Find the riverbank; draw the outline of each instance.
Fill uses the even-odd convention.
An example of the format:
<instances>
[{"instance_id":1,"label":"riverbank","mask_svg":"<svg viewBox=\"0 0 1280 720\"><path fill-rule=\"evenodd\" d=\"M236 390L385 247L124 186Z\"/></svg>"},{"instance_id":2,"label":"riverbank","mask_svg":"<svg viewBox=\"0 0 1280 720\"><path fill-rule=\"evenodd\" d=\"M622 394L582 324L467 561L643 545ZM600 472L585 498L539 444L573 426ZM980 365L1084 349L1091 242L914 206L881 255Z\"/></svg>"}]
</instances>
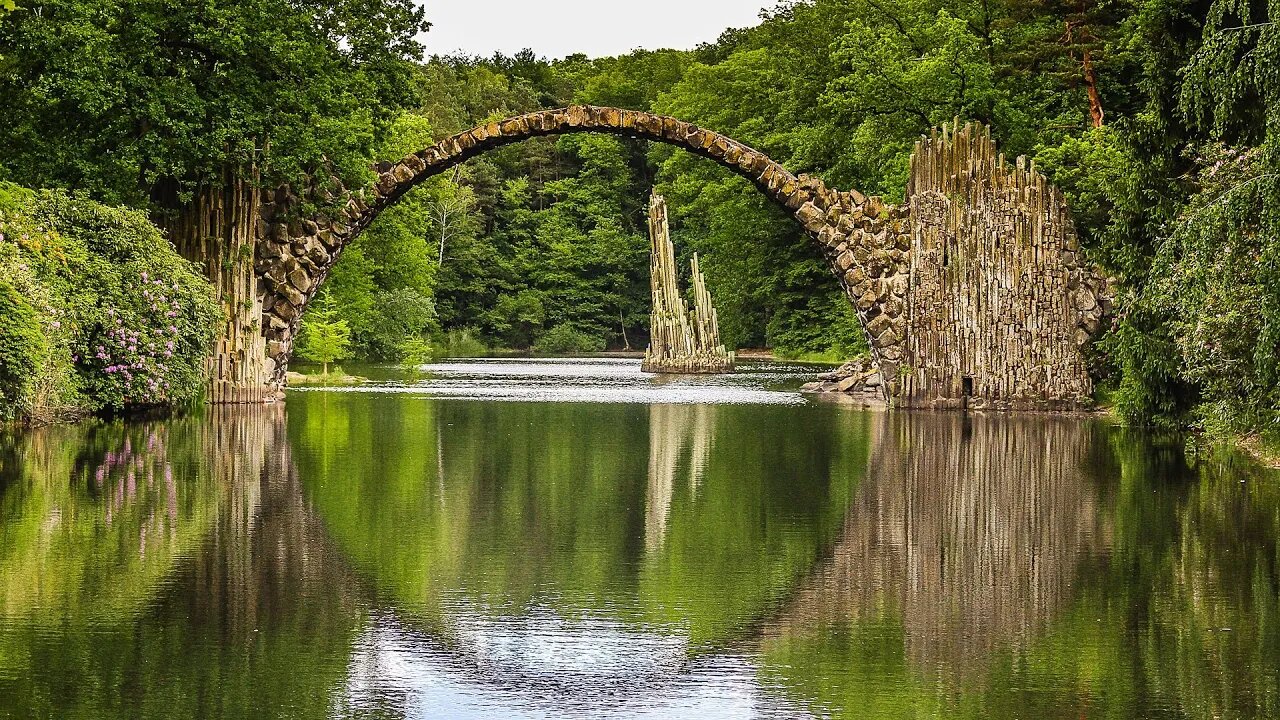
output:
<instances>
[{"instance_id":1,"label":"riverbank","mask_svg":"<svg viewBox=\"0 0 1280 720\"><path fill-rule=\"evenodd\" d=\"M1264 441L1260 435L1254 434L1236 438L1232 441L1232 445L1240 449L1246 453L1261 465L1270 469L1280 470L1280 447Z\"/></svg>"},{"instance_id":2,"label":"riverbank","mask_svg":"<svg viewBox=\"0 0 1280 720\"><path fill-rule=\"evenodd\" d=\"M338 367L333 372L325 373L307 374L291 371L286 373L286 387L337 387L362 385L369 382L369 378L347 374Z\"/></svg>"}]
</instances>

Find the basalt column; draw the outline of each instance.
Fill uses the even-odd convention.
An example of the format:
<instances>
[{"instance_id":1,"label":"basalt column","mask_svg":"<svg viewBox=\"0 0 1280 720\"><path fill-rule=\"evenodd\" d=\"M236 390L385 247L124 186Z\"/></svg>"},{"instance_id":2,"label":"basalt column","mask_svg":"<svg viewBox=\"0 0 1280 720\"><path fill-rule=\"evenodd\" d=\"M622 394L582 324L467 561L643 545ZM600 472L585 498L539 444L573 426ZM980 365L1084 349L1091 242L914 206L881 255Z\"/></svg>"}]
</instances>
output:
<instances>
[{"instance_id":1,"label":"basalt column","mask_svg":"<svg viewBox=\"0 0 1280 720\"><path fill-rule=\"evenodd\" d=\"M1089 404L1092 386L1081 348L1097 330L1109 300L1107 281L1081 258L1076 233L1063 195L1020 156L1012 168L996 150L988 127L958 123L916 143L907 193L910 207L911 236L906 368L897 404L909 407L1068 410Z\"/></svg>"},{"instance_id":2,"label":"basalt column","mask_svg":"<svg viewBox=\"0 0 1280 720\"><path fill-rule=\"evenodd\" d=\"M653 307L651 313L651 338L642 367L644 372L667 373L711 373L732 371L735 357L720 343L717 312L714 308L695 254L691 262L695 307L691 312L680 292L675 271L674 248L669 236L666 205L662 196L655 193L651 199L649 218L651 249L651 287Z\"/></svg>"},{"instance_id":3,"label":"basalt column","mask_svg":"<svg viewBox=\"0 0 1280 720\"><path fill-rule=\"evenodd\" d=\"M209 360L209 401L218 404L259 403L280 398L281 386L274 381L268 364L266 340L262 331L263 300L254 263L256 238L261 229L259 214L261 199L256 183L228 171L219 187L203 186L187 206L174 217L162 219L177 250L185 257L199 264L214 287L225 317L214 351Z\"/></svg>"}]
</instances>

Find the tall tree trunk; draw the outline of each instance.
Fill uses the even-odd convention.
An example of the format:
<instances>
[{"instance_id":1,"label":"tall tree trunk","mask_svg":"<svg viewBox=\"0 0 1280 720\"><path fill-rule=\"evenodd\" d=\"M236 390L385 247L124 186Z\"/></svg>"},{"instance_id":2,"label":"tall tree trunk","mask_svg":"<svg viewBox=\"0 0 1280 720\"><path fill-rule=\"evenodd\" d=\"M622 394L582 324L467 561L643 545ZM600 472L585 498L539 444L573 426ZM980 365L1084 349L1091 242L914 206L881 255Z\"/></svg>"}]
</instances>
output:
<instances>
[{"instance_id":1,"label":"tall tree trunk","mask_svg":"<svg viewBox=\"0 0 1280 720\"><path fill-rule=\"evenodd\" d=\"M1083 52L1083 64L1084 78L1089 104L1092 125L1093 129L1103 127L1104 117L1104 112L1100 97L1097 78L1094 69L1090 50L1086 48Z\"/></svg>"},{"instance_id":2,"label":"tall tree trunk","mask_svg":"<svg viewBox=\"0 0 1280 720\"><path fill-rule=\"evenodd\" d=\"M262 228L260 214L261 192L256 183L227 169L219 186L207 185L198 189L194 198L172 216L160 220L180 254L201 266L213 286L225 316L209 364L208 401L216 404L259 403L282 398L282 388L272 378L265 339L262 332L263 298L259 292L255 263L256 239Z\"/></svg>"}]
</instances>

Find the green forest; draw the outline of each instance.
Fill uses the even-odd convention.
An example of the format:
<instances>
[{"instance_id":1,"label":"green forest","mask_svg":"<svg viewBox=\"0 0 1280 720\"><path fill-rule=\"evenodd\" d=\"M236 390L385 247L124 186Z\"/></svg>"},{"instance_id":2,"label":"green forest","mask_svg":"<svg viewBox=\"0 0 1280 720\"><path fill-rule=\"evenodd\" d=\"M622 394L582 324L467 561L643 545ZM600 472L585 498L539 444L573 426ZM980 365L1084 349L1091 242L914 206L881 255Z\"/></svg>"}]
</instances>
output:
<instances>
[{"instance_id":1,"label":"green forest","mask_svg":"<svg viewBox=\"0 0 1280 720\"><path fill-rule=\"evenodd\" d=\"M1068 195L1086 254L1120 282L1113 327L1091 348L1091 363L1108 402L1131 422L1200 428L1224 434L1280 433L1280 36L1276 0L788 0L765 12L758 26L731 30L694 50L639 51L621 57L544 59L532 51L486 58L436 56L424 10L409 0L221 0L177 5L161 0L20 0L0 17L0 182L54 193L11 202L7 215L40 225L40 203L100 203L140 210L162 227L198 190L235 175L271 187L326 167L352 188L370 180L370 162L401 157L475 124L535 109L585 103L651 110L711 128L759 149L791 170L900 202L915 139L954 118L985 122L1007 156L1026 155ZM799 225L742 179L678 149L609 136L576 135L530 141L488 153L410 195L380 218L342 257L312 311L350 329L350 355L388 361L479 346L557 352L644 347L649 299L645 202L655 186L670 202L673 238L682 261L699 252L729 347L767 347L784 356L848 359L865 348L855 314ZM0 302L25 307L0 317L0 380L38 376L49 348L34 348L31 328L56 322L23 298L1 263ZM94 383L106 369L70 350L81 383ZM18 243L12 267L35 250Z\"/></svg>"}]
</instances>

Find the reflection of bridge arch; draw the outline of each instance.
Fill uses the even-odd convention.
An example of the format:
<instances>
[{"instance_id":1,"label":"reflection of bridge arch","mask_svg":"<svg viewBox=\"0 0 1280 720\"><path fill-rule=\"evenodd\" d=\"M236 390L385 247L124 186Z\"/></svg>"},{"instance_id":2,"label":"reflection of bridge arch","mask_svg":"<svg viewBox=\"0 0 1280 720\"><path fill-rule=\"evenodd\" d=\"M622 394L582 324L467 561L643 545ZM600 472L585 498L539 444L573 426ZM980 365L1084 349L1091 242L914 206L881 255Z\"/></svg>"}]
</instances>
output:
<instances>
[{"instance_id":1,"label":"reflection of bridge arch","mask_svg":"<svg viewBox=\"0 0 1280 720\"><path fill-rule=\"evenodd\" d=\"M300 198L291 188L281 188L262 212L267 229L257 247L257 274L264 291L262 328L267 340L273 380L282 384L301 315L345 248L384 211L417 185L486 151L536 137L589 132L634 137L672 145L711 160L752 182L764 195L791 212L810 235L851 300L876 352L893 347L887 358L896 362L886 376L894 379L904 337L900 328L881 341L887 321L870 324L890 304L895 310L892 318L898 318L905 303L906 273L902 249L909 245L906 223L907 208L887 206L860 193L833 191L817 178L793 174L757 150L718 133L671 117L618 108L575 105L567 108L534 112L478 126L397 161L377 164L378 178L369 188L350 195L335 217L323 215L300 221L298 217L306 200L334 198L332 187L302 188ZM877 292L864 299L873 280L883 277L885 282Z\"/></svg>"}]
</instances>

